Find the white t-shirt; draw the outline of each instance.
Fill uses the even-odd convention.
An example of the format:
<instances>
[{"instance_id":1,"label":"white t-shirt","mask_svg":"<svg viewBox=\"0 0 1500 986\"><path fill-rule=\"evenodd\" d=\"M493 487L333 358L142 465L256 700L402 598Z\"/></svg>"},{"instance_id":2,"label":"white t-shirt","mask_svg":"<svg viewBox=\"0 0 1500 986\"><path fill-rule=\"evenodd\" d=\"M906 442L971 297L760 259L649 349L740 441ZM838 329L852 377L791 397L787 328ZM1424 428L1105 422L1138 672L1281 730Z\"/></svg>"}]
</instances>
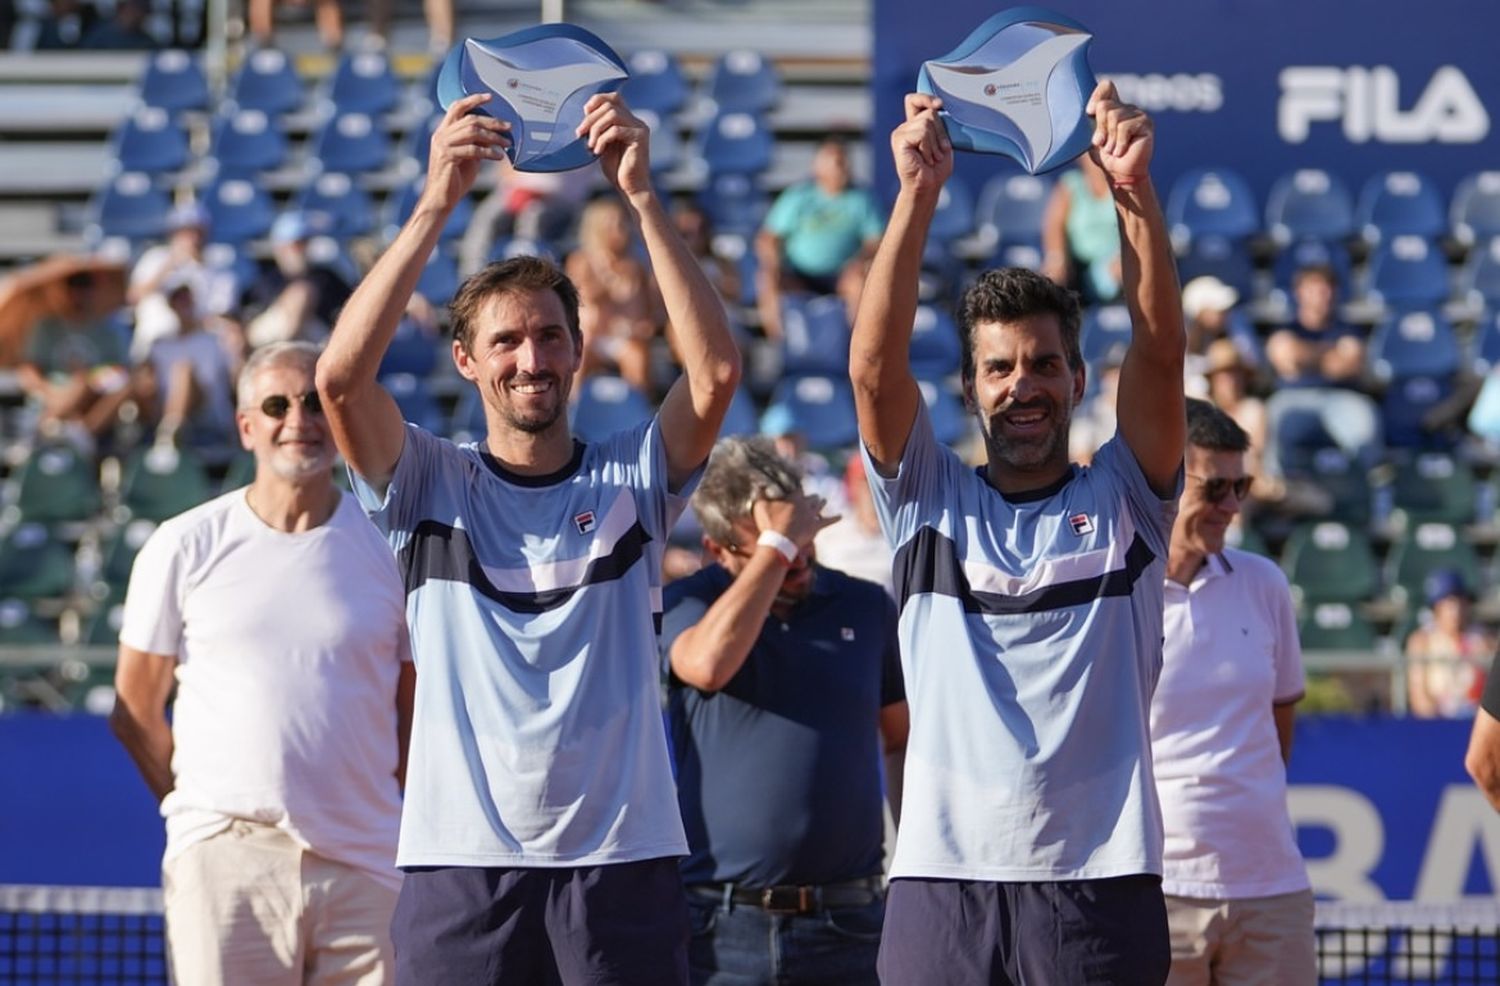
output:
<instances>
[{"instance_id":1,"label":"white t-shirt","mask_svg":"<svg viewBox=\"0 0 1500 986\"><path fill-rule=\"evenodd\" d=\"M171 245L160 244L144 250L131 271L130 282L132 288L153 279L170 264L174 265L174 276L184 279L192 289L196 308L200 318L213 314L223 314L231 310L235 304L233 276L229 271L212 269L199 261L176 261ZM176 335L180 329L180 321L162 292L158 289L142 297L136 306L130 353L133 362L139 363L146 359L152 344L158 340Z\"/></svg>"},{"instance_id":2,"label":"white t-shirt","mask_svg":"<svg viewBox=\"0 0 1500 986\"><path fill-rule=\"evenodd\" d=\"M344 496L330 521L309 532L289 533L270 528L251 511L240 488L163 523L142 547L132 571L119 640L135 650L177 657L177 694L173 719L173 789L161 806L167 829L166 860L242 818L277 825L319 856L362 868L395 887L402 877L394 867L401 803L395 772L398 762L396 691L401 662L410 658L404 619L404 589L388 547L351 497Z\"/></svg>"},{"instance_id":3,"label":"white t-shirt","mask_svg":"<svg viewBox=\"0 0 1500 986\"><path fill-rule=\"evenodd\" d=\"M163 393L170 386L173 365L184 361L192 366L192 374L202 395L202 403L196 415L202 420L221 429L232 429L234 421L234 403L231 391L231 370L229 354L217 336L204 330L159 339L150 347L149 358Z\"/></svg>"},{"instance_id":4,"label":"white t-shirt","mask_svg":"<svg viewBox=\"0 0 1500 986\"><path fill-rule=\"evenodd\" d=\"M1267 558L1227 547L1221 555L1209 558L1188 587L1166 579L1163 666L1151 707L1152 754L1165 834L1163 891L1176 896L1221 900L1262 897L1307 890L1309 882L1286 809L1286 777L1272 711L1273 704L1292 701L1303 695L1304 681L1300 647L1286 576Z\"/></svg>"}]
</instances>

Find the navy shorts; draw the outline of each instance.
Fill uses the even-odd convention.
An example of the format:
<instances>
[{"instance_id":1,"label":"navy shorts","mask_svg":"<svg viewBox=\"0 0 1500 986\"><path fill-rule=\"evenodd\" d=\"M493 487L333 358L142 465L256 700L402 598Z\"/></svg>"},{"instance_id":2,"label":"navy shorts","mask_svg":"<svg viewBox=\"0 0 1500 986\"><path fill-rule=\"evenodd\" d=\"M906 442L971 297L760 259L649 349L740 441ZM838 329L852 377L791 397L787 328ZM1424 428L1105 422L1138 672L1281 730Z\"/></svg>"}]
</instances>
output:
<instances>
[{"instance_id":1,"label":"navy shorts","mask_svg":"<svg viewBox=\"0 0 1500 986\"><path fill-rule=\"evenodd\" d=\"M896 878L889 886L878 968L882 986L1009 986L1013 984L1089 984L1093 986L1162 986L1168 975L1171 958L1165 906L1159 877L1146 875L1094 880L1021 883Z\"/></svg>"},{"instance_id":2,"label":"navy shorts","mask_svg":"<svg viewBox=\"0 0 1500 986\"><path fill-rule=\"evenodd\" d=\"M418 986L435 983L506 986L657 986L688 983L687 958L689 919L677 859L665 858L581 868L415 868L407 871L392 922L397 983Z\"/></svg>"}]
</instances>

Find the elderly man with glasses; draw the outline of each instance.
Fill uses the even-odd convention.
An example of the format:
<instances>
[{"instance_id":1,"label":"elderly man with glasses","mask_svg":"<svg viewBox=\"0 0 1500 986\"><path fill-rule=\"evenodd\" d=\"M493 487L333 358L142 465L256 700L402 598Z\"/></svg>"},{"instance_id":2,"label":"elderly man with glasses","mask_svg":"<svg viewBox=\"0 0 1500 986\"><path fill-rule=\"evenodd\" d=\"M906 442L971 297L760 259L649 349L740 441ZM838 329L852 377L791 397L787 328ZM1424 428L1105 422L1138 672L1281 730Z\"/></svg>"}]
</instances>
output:
<instances>
[{"instance_id":1,"label":"elderly man with glasses","mask_svg":"<svg viewBox=\"0 0 1500 986\"><path fill-rule=\"evenodd\" d=\"M1187 413L1186 483L1170 540L1165 590L1163 665L1151 706L1152 755L1165 832L1163 885L1173 952L1169 986L1207 986L1212 983L1259 983L1295 986L1315 983L1314 899L1286 809L1286 765L1290 752L1295 707L1305 688L1301 654L1287 579L1272 560L1225 546L1226 532L1252 485L1243 465L1249 438L1229 416L1206 402L1189 399Z\"/></svg>"},{"instance_id":2,"label":"elderly man with glasses","mask_svg":"<svg viewBox=\"0 0 1500 986\"><path fill-rule=\"evenodd\" d=\"M317 348L295 341L257 349L241 375L236 416L241 442L257 459L254 481L163 523L143 546L132 571L121 632L112 726L160 803L168 834L163 867L168 953L176 983L382 983L392 978L389 926L402 879L395 862L407 733L415 681L405 622L403 585L386 544L354 499L332 484L334 446L314 385ZM174 716L165 715L175 685Z\"/></svg>"}]
</instances>

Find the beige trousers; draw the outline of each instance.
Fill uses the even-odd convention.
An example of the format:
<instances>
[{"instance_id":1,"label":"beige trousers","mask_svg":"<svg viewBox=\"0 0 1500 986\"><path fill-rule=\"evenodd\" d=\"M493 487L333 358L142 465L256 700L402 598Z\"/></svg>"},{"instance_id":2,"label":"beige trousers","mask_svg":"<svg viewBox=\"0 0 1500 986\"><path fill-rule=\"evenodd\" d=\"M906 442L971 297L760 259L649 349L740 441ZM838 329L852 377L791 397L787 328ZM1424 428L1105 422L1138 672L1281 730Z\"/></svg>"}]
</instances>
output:
<instances>
[{"instance_id":1,"label":"beige trousers","mask_svg":"<svg viewBox=\"0 0 1500 986\"><path fill-rule=\"evenodd\" d=\"M1229 900L1165 897L1173 958L1167 986L1316 986L1317 979L1314 925L1314 895L1308 890L1278 896Z\"/></svg>"},{"instance_id":2,"label":"beige trousers","mask_svg":"<svg viewBox=\"0 0 1500 986\"><path fill-rule=\"evenodd\" d=\"M308 853L281 829L238 820L226 831L190 847L162 867L167 941L172 979L179 986L380 986L394 978L389 927L398 891L356 868Z\"/></svg>"}]
</instances>

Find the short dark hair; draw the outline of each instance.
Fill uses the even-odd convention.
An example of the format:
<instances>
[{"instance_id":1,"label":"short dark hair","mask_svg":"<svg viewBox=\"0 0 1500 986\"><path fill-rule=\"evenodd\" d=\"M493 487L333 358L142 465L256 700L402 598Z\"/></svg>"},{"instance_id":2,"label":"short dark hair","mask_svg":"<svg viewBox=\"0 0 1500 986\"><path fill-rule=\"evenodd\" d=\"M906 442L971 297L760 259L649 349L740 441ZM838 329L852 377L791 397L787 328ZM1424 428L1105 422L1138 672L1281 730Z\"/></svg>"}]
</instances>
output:
<instances>
[{"instance_id":1,"label":"short dark hair","mask_svg":"<svg viewBox=\"0 0 1500 986\"><path fill-rule=\"evenodd\" d=\"M1292 279L1293 287L1309 277L1315 277L1323 280L1331 287L1336 289L1339 285L1339 277L1337 272L1331 264L1320 262L1303 265L1296 269Z\"/></svg>"},{"instance_id":2,"label":"short dark hair","mask_svg":"<svg viewBox=\"0 0 1500 986\"><path fill-rule=\"evenodd\" d=\"M1224 411L1211 403L1197 398L1188 398L1186 415L1187 425L1187 440L1190 445L1216 452L1246 452L1250 446L1249 437L1245 430Z\"/></svg>"},{"instance_id":3,"label":"short dark hair","mask_svg":"<svg viewBox=\"0 0 1500 986\"><path fill-rule=\"evenodd\" d=\"M961 300L958 313L961 338L962 376L965 381L973 380L975 373L973 336L975 326L987 322L1013 322L1034 315L1052 313L1058 318L1065 356L1071 369L1083 367L1080 338L1081 314L1077 296L1039 273L1023 268L1012 268L986 270L965 292Z\"/></svg>"},{"instance_id":4,"label":"short dark hair","mask_svg":"<svg viewBox=\"0 0 1500 986\"><path fill-rule=\"evenodd\" d=\"M453 336L472 355L476 321L484 304L497 295L533 290L554 292L563 304L566 322L576 348L581 351L582 339L579 321L579 295L576 287L561 269L546 259L530 256L518 256L490 264L470 276L461 286L449 306Z\"/></svg>"}]
</instances>

